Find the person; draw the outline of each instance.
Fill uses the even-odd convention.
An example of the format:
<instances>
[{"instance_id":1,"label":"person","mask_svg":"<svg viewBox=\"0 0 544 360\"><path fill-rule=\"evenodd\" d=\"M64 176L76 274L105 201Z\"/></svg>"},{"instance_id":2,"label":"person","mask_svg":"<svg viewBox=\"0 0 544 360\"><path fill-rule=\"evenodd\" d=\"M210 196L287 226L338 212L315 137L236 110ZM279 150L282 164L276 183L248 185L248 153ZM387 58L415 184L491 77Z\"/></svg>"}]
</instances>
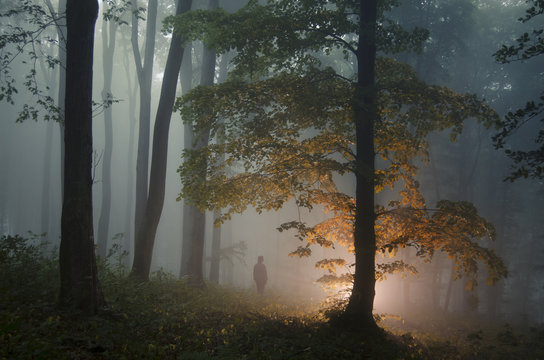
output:
<instances>
[{"instance_id":1,"label":"person","mask_svg":"<svg viewBox=\"0 0 544 360\"><path fill-rule=\"evenodd\" d=\"M258 293L262 295L264 292L264 288L267 281L268 280L266 267L264 264L264 257L262 256L258 256L258 261L256 265L255 263L253 274L253 278L256 284L257 289Z\"/></svg>"}]
</instances>

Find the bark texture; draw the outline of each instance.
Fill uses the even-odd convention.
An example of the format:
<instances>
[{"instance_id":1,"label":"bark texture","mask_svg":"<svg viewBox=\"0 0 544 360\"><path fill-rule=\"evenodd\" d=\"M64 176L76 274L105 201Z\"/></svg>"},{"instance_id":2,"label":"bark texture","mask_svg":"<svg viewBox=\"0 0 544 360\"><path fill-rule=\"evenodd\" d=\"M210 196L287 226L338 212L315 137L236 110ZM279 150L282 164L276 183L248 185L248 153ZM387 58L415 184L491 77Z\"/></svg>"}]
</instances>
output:
<instances>
[{"instance_id":1,"label":"bark texture","mask_svg":"<svg viewBox=\"0 0 544 360\"><path fill-rule=\"evenodd\" d=\"M60 264L60 276L61 280L60 299L61 305L75 308L87 314L95 314L103 303L103 298L98 281L94 249L93 232L92 201L92 78L94 30L98 9L97 0L67 0L67 53L66 74L65 131L64 196L61 225Z\"/></svg>"},{"instance_id":2,"label":"bark texture","mask_svg":"<svg viewBox=\"0 0 544 360\"><path fill-rule=\"evenodd\" d=\"M359 328L373 329L377 327L372 312L375 293L375 259L376 247L374 201L375 192L374 187L375 159L374 146L374 125L377 114L376 103L375 74L377 0L360 0L359 38L357 56L358 62L357 66L358 76L355 95L353 101L354 117L356 128L356 145L357 149L356 168L356 208L354 238L356 269L355 268L353 289L345 312L343 316L343 320L353 326Z\"/></svg>"}]
</instances>

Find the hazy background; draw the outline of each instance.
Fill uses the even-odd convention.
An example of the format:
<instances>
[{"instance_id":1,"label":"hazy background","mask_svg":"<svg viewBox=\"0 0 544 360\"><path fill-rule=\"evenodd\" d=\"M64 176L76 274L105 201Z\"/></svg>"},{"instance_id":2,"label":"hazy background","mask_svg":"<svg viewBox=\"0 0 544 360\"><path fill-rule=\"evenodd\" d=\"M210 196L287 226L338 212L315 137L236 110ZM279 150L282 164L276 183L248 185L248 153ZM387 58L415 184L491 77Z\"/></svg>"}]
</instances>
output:
<instances>
[{"instance_id":1,"label":"hazy background","mask_svg":"<svg viewBox=\"0 0 544 360\"><path fill-rule=\"evenodd\" d=\"M462 279L451 283L451 262L438 254L432 263L423 263L408 251L398 256L417 264L420 274L402 279L396 274L377 286L376 307L377 312L406 313L422 309L488 316L492 319L531 324L544 323L544 218L543 214L544 188L542 181L521 179L513 183L502 181L510 172L510 161L502 151L493 149L491 137L495 132L469 121L456 143L450 143L448 134L432 134L431 139L431 164L421 167L419 178L428 204L433 205L438 199L465 200L475 203L482 215L494 223L498 236L496 242L488 244L504 258L509 270L509 277L495 286L486 286L484 269L478 289L466 292ZM422 54L401 54L397 58L411 64L425 81L450 87L459 92L475 93L501 114L523 107L526 101L539 98L544 86L544 61L543 57L503 65L496 63L491 54L536 24L520 24L516 19L524 14L527 4L523 1L422 0L405 2L390 15L408 27L416 25L430 29L430 36ZM12 71L20 84L15 106L0 101L0 234L44 234L53 247L59 245L61 200L59 124L52 122L26 120L23 124L14 122L23 104L36 102L21 86L30 66L17 61L12 64ZM314 268L314 262L326 256L351 258L345 249L315 249L312 258L302 259L287 256L300 244L292 233L275 230L282 222L300 218L312 224L326 216L317 209L309 213L289 204L279 212L256 214L252 209L222 225L222 248L244 243L244 255L221 262L220 283L245 288L253 287L252 270L258 255L264 255L269 277L267 291L318 299L326 295L314 281L325 273ZM130 25L121 25L117 34L112 93L120 102L113 105L112 207L109 238L128 251L127 266L131 261L133 226L134 182L135 170L136 140L129 146L131 136L137 140L138 96L130 95L136 81L130 43ZM171 122L165 203L155 244L152 268L178 274L181 259L182 203L176 201L181 185L176 170L180 164L183 145L183 124L179 114L174 114ZM104 126L102 113L98 112L94 118L94 147L97 154L93 188L95 229L99 217L102 186L101 158L104 146ZM151 118L154 118L168 46L168 38L157 32ZM102 18L100 15L96 27L94 75L95 101L101 100L102 78ZM517 150L529 147L539 124L535 122L527 124L510 139L508 146ZM43 86L49 86L55 97L58 79L57 71L44 69L38 65L37 80ZM198 69L203 44L195 43L192 55L195 78L199 78ZM173 14L173 1L160 1L159 18ZM207 257L210 253L212 216L207 217ZM221 5L234 8L244 1L222 1ZM347 177L341 181L347 189L353 183ZM0 9L6 9L10 2L1 0ZM209 261L205 261L205 273L209 272ZM57 48L49 47L44 50L55 53ZM387 193L377 198L385 203Z\"/></svg>"}]
</instances>

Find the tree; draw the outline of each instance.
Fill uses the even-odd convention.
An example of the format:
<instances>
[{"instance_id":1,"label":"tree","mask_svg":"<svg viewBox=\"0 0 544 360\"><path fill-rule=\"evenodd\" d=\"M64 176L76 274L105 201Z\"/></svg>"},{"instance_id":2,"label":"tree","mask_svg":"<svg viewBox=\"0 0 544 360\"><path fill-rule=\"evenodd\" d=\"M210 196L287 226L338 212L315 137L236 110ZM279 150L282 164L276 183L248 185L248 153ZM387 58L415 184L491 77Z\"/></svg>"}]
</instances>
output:
<instances>
[{"instance_id":1,"label":"tree","mask_svg":"<svg viewBox=\"0 0 544 360\"><path fill-rule=\"evenodd\" d=\"M183 246L182 251L187 254L181 258L187 260L186 264L182 262L182 269L185 275L189 276L190 281L193 285L202 286L204 282L203 275L204 242L205 228L205 212L192 205L184 206L183 224L184 228L183 233ZM209 86L214 83L216 62L216 55L214 51L206 46L204 46L202 58L200 85L205 86ZM209 137L205 135L196 137L190 124L186 124L184 131L184 148L198 151L200 149L207 146ZM209 0L208 9L212 10L218 8L218 0Z\"/></svg>"},{"instance_id":2,"label":"tree","mask_svg":"<svg viewBox=\"0 0 544 360\"><path fill-rule=\"evenodd\" d=\"M410 67L381 56L376 63L376 52L392 53L417 48L427 32L416 28L410 33L388 21L384 14L390 5L373 1L278 1L262 6L251 0L248 5L233 15L220 11L210 12L198 11L170 20L187 39L201 38L221 53L233 48L238 51L233 61L236 67L229 81L209 87L198 87L178 101L177 106L185 120L192 122L196 131L216 139L200 151L184 151L185 160L180 170L183 185L182 196L203 209L224 209L223 220L251 205L258 211L277 209L293 198L298 206L310 209L318 206L332 214L328 220L314 226L296 220L282 225L281 230L295 229L306 243L293 253L308 256L312 244L331 246L335 243L349 244L355 252L355 268L353 286L349 302L341 319L352 326L370 329L376 328L372 313L375 279L380 273L408 267L401 262L375 267L376 252L394 252L398 247L415 246L421 254L432 258L434 251L441 250L452 256L460 268L472 273L479 259L486 261L491 269L491 280L505 275L503 263L494 254L477 245L475 240L492 234L492 227L467 203L439 202L433 211L427 208L418 188L414 159L427 157L426 135L433 131L450 128L452 139L462 130L464 118L475 117L489 125L496 120L496 114L473 96L456 94L451 89L424 84ZM374 193L400 185L402 190L394 189L400 198L386 206L375 204ZM339 190L334 179L352 173L356 180L355 197ZM315 265L329 270L346 262L341 259L329 259ZM375 155L379 155L381 167L375 168ZM206 171L206 182L200 175Z\"/></svg>"},{"instance_id":3,"label":"tree","mask_svg":"<svg viewBox=\"0 0 544 360\"><path fill-rule=\"evenodd\" d=\"M102 192L100 215L98 223L97 241L98 247L98 255L104 259L107 254L107 248L109 236L109 230L111 207L111 185L112 179L111 172L111 168L113 148L113 110L111 106L106 106L104 110L104 123L105 137L104 150L102 160L102 176L101 180ZM103 12L102 35L102 52L104 85L102 91L103 102L107 104L113 100L112 91L113 70L114 62L113 62L116 45L117 32L119 25L126 24L121 18L127 10L128 5L125 3L118 3L112 0L104 1L106 7Z\"/></svg>"},{"instance_id":4,"label":"tree","mask_svg":"<svg viewBox=\"0 0 544 360\"><path fill-rule=\"evenodd\" d=\"M193 219L193 215L200 211L195 207L185 202L183 203L182 236L182 243L180 261L180 268L179 277L181 278L189 273L189 259L191 251L191 244ZM183 95L189 92L193 87L193 55L189 56L185 56L182 62L180 74L181 94ZM190 124L184 124L184 147L193 142L193 133ZM188 54L192 54L193 44L187 44L185 48Z\"/></svg>"},{"instance_id":5,"label":"tree","mask_svg":"<svg viewBox=\"0 0 544 360\"><path fill-rule=\"evenodd\" d=\"M374 319L372 314L375 291L375 266L376 244L374 204L375 162L374 126L377 121L377 106L375 80L376 42L377 0L361 0L359 7L359 21L358 42L355 54L357 61L357 79L352 101L356 143L355 168L356 181L354 238L355 260L355 268L352 291L346 310L345 319L366 324L374 324Z\"/></svg>"},{"instance_id":6,"label":"tree","mask_svg":"<svg viewBox=\"0 0 544 360\"><path fill-rule=\"evenodd\" d=\"M65 117L65 162L64 195L61 225L61 240L59 257L61 282L60 301L63 306L72 306L88 314L95 314L104 301L99 285L94 250L92 204L92 180L91 175L92 153L92 77L94 34L94 28L98 12L98 4L96 0L88 0L82 1L68 0L66 9L67 27L67 45Z\"/></svg>"},{"instance_id":7,"label":"tree","mask_svg":"<svg viewBox=\"0 0 544 360\"><path fill-rule=\"evenodd\" d=\"M506 178L511 181L521 178L533 178L540 179L544 178L544 129L541 125L535 140L536 148L529 150L513 150L507 149L505 152L514 162L512 173ZM544 29L541 25L540 28L534 29L530 35L527 31L516 40L517 45L503 45L498 51L493 54L497 62L504 64L516 61L526 61L544 54L544 39L543 35ZM524 108L508 113L500 124L499 131L493 138L495 147L499 149L505 147L506 139L512 135L526 123L535 119L544 124L544 95L541 94L540 99L536 101L531 101L527 102ZM518 19L518 21L525 23L537 17L541 19L544 13L544 0L531 0L527 2L532 4L526 11L525 16Z\"/></svg>"},{"instance_id":8,"label":"tree","mask_svg":"<svg viewBox=\"0 0 544 360\"><path fill-rule=\"evenodd\" d=\"M165 191L167 152L169 127L175 98L178 77L184 52L181 37L175 33L172 38L165 68L159 103L154 126L152 152L149 188L144 214L135 236L135 248L132 275L143 281L148 280L156 232L159 222L164 202ZM175 14L180 15L190 10L193 0L178 0Z\"/></svg>"},{"instance_id":9,"label":"tree","mask_svg":"<svg viewBox=\"0 0 544 360\"><path fill-rule=\"evenodd\" d=\"M150 143L151 93L153 64L154 56L158 0L150 0L148 3L144 54L143 61L141 54L138 39L138 25L141 18L142 8L138 7L138 2L135 0L131 2L132 8L132 24L131 39L133 54L139 86L139 111L137 156L136 163L136 187L134 225L134 233L137 234L143 219L148 193L149 153Z\"/></svg>"}]
</instances>

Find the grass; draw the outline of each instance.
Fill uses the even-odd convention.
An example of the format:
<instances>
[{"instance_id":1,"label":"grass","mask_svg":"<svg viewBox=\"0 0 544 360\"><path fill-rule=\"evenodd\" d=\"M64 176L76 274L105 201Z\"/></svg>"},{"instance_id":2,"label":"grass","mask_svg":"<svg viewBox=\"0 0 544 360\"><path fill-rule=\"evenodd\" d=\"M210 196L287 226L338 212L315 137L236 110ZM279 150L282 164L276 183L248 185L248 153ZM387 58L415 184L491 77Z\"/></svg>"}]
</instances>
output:
<instances>
[{"instance_id":1,"label":"grass","mask_svg":"<svg viewBox=\"0 0 544 360\"><path fill-rule=\"evenodd\" d=\"M100 264L101 283L109 305L98 316L86 317L57 308L58 271L56 258L43 255L43 250L36 239L30 241L17 237L1 237L0 245L0 359L300 359L533 359L544 358L544 333L542 329L522 334L508 327L493 328L475 331L457 329L457 337L447 337L455 332L450 331L438 336L414 328L411 334L390 325L383 334L371 335L344 331L330 326L318 307L302 300L295 301L272 295L261 297L249 291L210 285L204 290L195 289L163 272L156 272L148 283L138 284L126 277L122 266L115 261Z\"/></svg>"}]
</instances>

